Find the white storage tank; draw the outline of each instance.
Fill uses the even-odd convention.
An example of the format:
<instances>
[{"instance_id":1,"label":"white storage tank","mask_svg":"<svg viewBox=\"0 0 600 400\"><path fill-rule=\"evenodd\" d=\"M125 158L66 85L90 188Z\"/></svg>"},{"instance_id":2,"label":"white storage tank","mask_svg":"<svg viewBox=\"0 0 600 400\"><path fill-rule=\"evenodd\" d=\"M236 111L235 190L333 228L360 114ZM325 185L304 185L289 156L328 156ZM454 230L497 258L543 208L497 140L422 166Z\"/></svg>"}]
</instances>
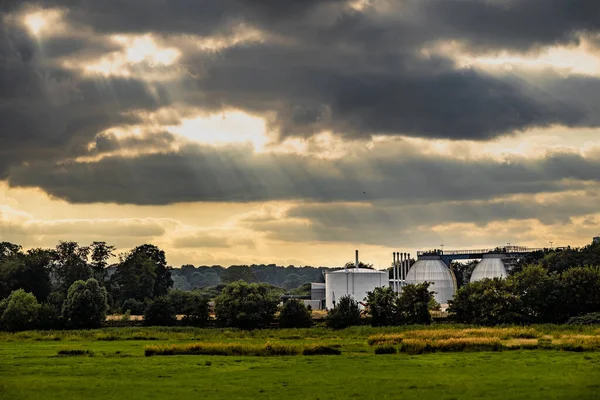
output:
<instances>
[{"instance_id":1,"label":"white storage tank","mask_svg":"<svg viewBox=\"0 0 600 400\"><path fill-rule=\"evenodd\" d=\"M484 254L482 259L477 265L473 271L469 282L473 282L481 280L485 278L505 278L507 274L505 266L502 260L503 256L502 254Z\"/></svg>"},{"instance_id":2,"label":"white storage tank","mask_svg":"<svg viewBox=\"0 0 600 400\"><path fill-rule=\"evenodd\" d=\"M364 268L350 268L342 270L335 271L325 275L326 299L326 308L331 310L334 306L333 302L338 302L340 298L346 295L350 295L355 301L363 302L368 292L372 291L377 287L385 287L389 286L388 272Z\"/></svg>"},{"instance_id":3,"label":"white storage tank","mask_svg":"<svg viewBox=\"0 0 600 400\"><path fill-rule=\"evenodd\" d=\"M434 296L436 301L441 305L447 304L453 297L456 291L456 281L451 271L442 260L440 256L434 255L430 256L421 256L411 267L406 277L406 284L417 284L427 282L431 283L429 290L435 292Z\"/></svg>"}]
</instances>

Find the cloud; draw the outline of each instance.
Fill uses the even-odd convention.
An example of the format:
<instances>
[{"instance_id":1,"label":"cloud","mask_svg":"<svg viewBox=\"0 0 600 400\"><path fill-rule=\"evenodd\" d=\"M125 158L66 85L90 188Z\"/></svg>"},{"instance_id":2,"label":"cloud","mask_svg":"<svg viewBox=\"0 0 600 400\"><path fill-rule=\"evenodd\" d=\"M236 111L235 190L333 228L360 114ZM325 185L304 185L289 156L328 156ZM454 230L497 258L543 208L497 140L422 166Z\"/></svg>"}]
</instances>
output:
<instances>
[{"instance_id":1,"label":"cloud","mask_svg":"<svg viewBox=\"0 0 600 400\"><path fill-rule=\"evenodd\" d=\"M39 246L52 246L60 240L70 240L73 234L81 241L90 242L97 240L107 240L121 248L137 245L163 236L179 224L177 221L168 219L144 218L96 219L91 218L42 220L12 207L0 205L0 232L4 240L12 241L28 247Z\"/></svg>"},{"instance_id":2,"label":"cloud","mask_svg":"<svg viewBox=\"0 0 600 400\"><path fill-rule=\"evenodd\" d=\"M418 204L441 201L487 199L514 194L530 194L542 192L557 192L585 187L586 182L597 182L600 175L600 160L569 152L548 153L545 157L531 158L513 155L500 159L483 158L465 159L405 152L389 143L381 144L334 161L295 154L255 153L250 146L229 145L217 148L209 146L188 144L175 151L130 157L108 156L96 162L31 163L11 170L8 182L12 187L39 187L52 195L74 203L107 202L126 204L164 204L199 201L212 202L247 202L273 200L342 201L374 202L391 201L401 204Z\"/></svg>"},{"instance_id":3,"label":"cloud","mask_svg":"<svg viewBox=\"0 0 600 400\"><path fill-rule=\"evenodd\" d=\"M0 178L5 178L8 167L32 160L58 160L82 153L93 138L99 133L114 125L124 125L135 122L136 118L127 112L133 110L155 110L169 103L168 94L157 84L151 90L145 82L133 79L111 77L99 80L84 77L58 67L46 65L38 47L26 33L14 24L1 24L0 29L0 118L2 125L0 132Z\"/></svg>"},{"instance_id":4,"label":"cloud","mask_svg":"<svg viewBox=\"0 0 600 400\"><path fill-rule=\"evenodd\" d=\"M172 243L173 247L177 249L190 249L213 248L226 248L243 246L244 247L255 248L255 243L253 239L246 236L237 229L223 230L225 229L210 229L212 230L181 231L174 236Z\"/></svg>"}]
</instances>

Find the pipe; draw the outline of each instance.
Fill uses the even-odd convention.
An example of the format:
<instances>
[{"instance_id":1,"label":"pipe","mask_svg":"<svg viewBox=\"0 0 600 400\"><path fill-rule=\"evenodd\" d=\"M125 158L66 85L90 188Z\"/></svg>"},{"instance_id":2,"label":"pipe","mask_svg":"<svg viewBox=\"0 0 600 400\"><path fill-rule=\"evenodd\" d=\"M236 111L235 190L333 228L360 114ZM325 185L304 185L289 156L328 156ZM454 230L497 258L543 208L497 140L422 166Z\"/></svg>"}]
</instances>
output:
<instances>
[{"instance_id":1,"label":"pipe","mask_svg":"<svg viewBox=\"0 0 600 400\"><path fill-rule=\"evenodd\" d=\"M410 269L410 253L409 253L407 254L406 255L406 273L405 277L407 275Z\"/></svg>"},{"instance_id":2,"label":"pipe","mask_svg":"<svg viewBox=\"0 0 600 400\"><path fill-rule=\"evenodd\" d=\"M404 272L404 268L405 260L403 256L405 255L405 253L401 253L400 256L401 261L400 264L400 283L399 281L400 290L401 290L403 286Z\"/></svg>"},{"instance_id":3,"label":"pipe","mask_svg":"<svg viewBox=\"0 0 600 400\"><path fill-rule=\"evenodd\" d=\"M392 276L392 282L391 286L393 290L393 292L395 292L395 288L396 272L396 252L393 252L393 258L392 269L393 267Z\"/></svg>"},{"instance_id":4,"label":"pipe","mask_svg":"<svg viewBox=\"0 0 600 400\"><path fill-rule=\"evenodd\" d=\"M355 268L358 269L359 267L359 259L358 250L355 250Z\"/></svg>"}]
</instances>

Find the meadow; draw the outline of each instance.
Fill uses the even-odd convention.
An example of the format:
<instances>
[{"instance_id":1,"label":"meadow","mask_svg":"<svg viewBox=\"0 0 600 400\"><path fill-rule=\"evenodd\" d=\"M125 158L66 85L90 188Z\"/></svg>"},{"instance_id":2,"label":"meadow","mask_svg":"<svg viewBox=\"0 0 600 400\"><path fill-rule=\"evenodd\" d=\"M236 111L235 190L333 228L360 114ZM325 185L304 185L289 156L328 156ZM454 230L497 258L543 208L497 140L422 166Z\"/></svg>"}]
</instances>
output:
<instances>
[{"instance_id":1,"label":"meadow","mask_svg":"<svg viewBox=\"0 0 600 400\"><path fill-rule=\"evenodd\" d=\"M468 326L433 325L389 328L354 327L339 331L323 328L242 331L227 329L167 328L108 328L84 331L35 331L0 334L0 399L78 399L82 398L143 399L194 398L321 399L376 398L463 399L481 397L496 399L514 398L533 399L592 399L600 396L600 327L553 326L483 328Z\"/></svg>"}]
</instances>

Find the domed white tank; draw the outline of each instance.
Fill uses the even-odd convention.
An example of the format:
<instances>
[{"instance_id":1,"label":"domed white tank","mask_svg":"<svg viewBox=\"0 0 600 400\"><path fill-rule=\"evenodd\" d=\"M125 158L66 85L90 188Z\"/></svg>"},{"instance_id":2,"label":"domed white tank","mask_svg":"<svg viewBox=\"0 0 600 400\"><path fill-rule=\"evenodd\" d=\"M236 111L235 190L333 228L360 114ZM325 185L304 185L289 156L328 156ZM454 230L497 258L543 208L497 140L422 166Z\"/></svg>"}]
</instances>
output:
<instances>
[{"instance_id":1,"label":"domed white tank","mask_svg":"<svg viewBox=\"0 0 600 400\"><path fill-rule=\"evenodd\" d=\"M334 306L334 301L337 302L342 296L349 295L356 301L363 302L369 291L373 291L377 287L389 286L388 272L364 268L349 268L329 273L325 275L326 299L326 307L331 310Z\"/></svg>"},{"instance_id":2,"label":"domed white tank","mask_svg":"<svg viewBox=\"0 0 600 400\"><path fill-rule=\"evenodd\" d=\"M432 283L429 288L431 291L435 292L434 296L436 301L441 305L446 304L453 298L456 288L455 280L452 273L439 256L421 256L411 267L406 277L406 283L411 284L418 284L426 281Z\"/></svg>"},{"instance_id":3,"label":"domed white tank","mask_svg":"<svg viewBox=\"0 0 600 400\"><path fill-rule=\"evenodd\" d=\"M493 278L497 277L501 278L505 278L507 275L506 269L502 259L503 256L500 254L484 254L482 259L477 265L473 271L469 282L473 282L481 280L485 278Z\"/></svg>"}]
</instances>

